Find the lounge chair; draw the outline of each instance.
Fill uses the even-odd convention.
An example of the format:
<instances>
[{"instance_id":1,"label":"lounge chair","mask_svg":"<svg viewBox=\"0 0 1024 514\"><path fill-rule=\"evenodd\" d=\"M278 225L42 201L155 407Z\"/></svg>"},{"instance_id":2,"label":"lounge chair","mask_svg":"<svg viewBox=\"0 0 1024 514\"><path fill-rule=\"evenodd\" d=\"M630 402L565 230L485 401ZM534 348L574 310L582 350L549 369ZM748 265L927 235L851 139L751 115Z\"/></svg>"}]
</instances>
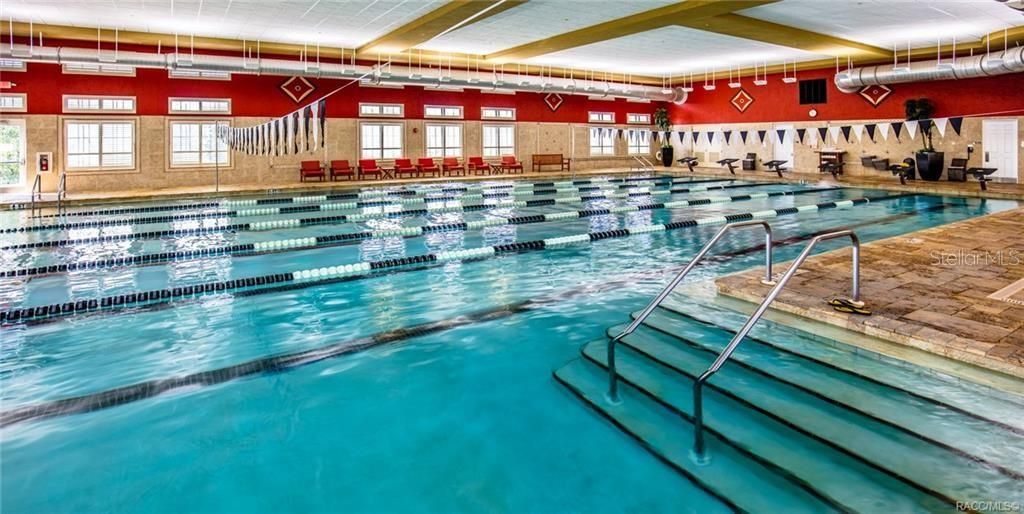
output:
<instances>
[{"instance_id":1,"label":"lounge chair","mask_svg":"<svg viewBox=\"0 0 1024 514\"><path fill-rule=\"evenodd\" d=\"M338 177L345 177L349 180L352 180L356 178L355 170L350 165L348 160L331 160L329 169L330 179L332 182Z\"/></svg>"},{"instance_id":2,"label":"lounge chair","mask_svg":"<svg viewBox=\"0 0 1024 514\"><path fill-rule=\"evenodd\" d=\"M377 178L383 178L384 174L384 170L380 168L374 159L360 159L358 168L360 179L365 179L369 175L374 176Z\"/></svg>"},{"instance_id":3,"label":"lounge chair","mask_svg":"<svg viewBox=\"0 0 1024 514\"><path fill-rule=\"evenodd\" d=\"M499 166L503 172L512 173L518 172L523 174L524 170L522 163L516 160L515 156L511 155L505 155L507 156L502 156L500 165Z\"/></svg>"},{"instance_id":4,"label":"lounge chair","mask_svg":"<svg viewBox=\"0 0 1024 514\"><path fill-rule=\"evenodd\" d=\"M449 176L455 176L455 174L464 175L466 174L466 166L459 164L457 157L444 157L442 164L442 174L446 174Z\"/></svg>"},{"instance_id":5,"label":"lounge chair","mask_svg":"<svg viewBox=\"0 0 1024 514\"><path fill-rule=\"evenodd\" d=\"M325 177L323 166L319 161L301 161L300 166L300 181L303 182L308 178L318 177L322 182Z\"/></svg>"},{"instance_id":6,"label":"lounge chair","mask_svg":"<svg viewBox=\"0 0 1024 514\"><path fill-rule=\"evenodd\" d=\"M415 177L419 175L419 171L417 167L413 165L411 159L403 158L395 159L394 168L394 172L395 178L402 178L403 175L407 175Z\"/></svg>"},{"instance_id":7,"label":"lounge chair","mask_svg":"<svg viewBox=\"0 0 1024 514\"><path fill-rule=\"evenodd\" d=\"M441 168L436 164L432 158L418 158L416 167L421 175L429 172L432 176L439 176L441 173Z\"/></svg>"},{"instance_id":8,"label":"lounge chair","mask_svg":"<svg viewBox=\"0 0 1024 514\"><path fill-rule=\"evenodd\" d=\"M489 165L485 163L482 157L476 156L478 157L468 157L467 166L468 173L472 173L478 175L485 175L489 173L490 169Z\"/></svg>"}]
</instances>

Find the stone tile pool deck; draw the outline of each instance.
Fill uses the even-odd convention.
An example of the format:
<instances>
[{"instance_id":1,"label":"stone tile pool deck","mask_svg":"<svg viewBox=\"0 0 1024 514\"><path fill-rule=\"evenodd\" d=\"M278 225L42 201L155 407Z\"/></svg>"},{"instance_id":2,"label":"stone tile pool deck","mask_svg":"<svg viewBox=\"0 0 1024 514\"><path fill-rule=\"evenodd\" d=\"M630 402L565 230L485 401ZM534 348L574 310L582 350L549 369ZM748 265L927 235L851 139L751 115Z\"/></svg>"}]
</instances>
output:
<instances>
[{"instance_id":1,"label":"stone tile pool deck","mask_svg":"<svg viewBox=\"0 0 1024 514\"><path fill-rule=\"evenodd\" d=\"M873 314L869 316L839 313L826 303L835 296L849 296L851 252L849 247L809 258L772 305L774 309L915 348L1024 379L1024 281L1024 208L1020 208L861 245L861 279L862 297ZM762 269L753 269L717 279L716 284L719 294L758 304L771 288L760 283ZM776 271L788 269L789 263L782 263Z\"/></svg>"}]
</instances>

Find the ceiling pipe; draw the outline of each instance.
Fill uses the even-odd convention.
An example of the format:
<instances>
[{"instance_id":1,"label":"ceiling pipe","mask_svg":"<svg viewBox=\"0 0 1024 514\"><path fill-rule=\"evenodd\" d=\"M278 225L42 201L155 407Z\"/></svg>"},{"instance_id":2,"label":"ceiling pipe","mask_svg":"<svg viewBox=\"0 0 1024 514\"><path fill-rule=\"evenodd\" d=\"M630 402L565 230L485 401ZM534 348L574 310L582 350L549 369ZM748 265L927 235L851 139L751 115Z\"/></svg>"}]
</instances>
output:
<instances>
[{"instance_id":1,"label":"ceiling pipe","mask_svg":"<svg viewBox=\"0 0 1024 514\"><path fill-rule=\"evenodd\" d=\"M450 88L493 89L544 93L553 92L558 93L670 102L681 104L685 102L688 94L680 88L673 88L667 94L659 87L530 75L510 74L466 70L424 69L411 66L389 64L385 67L322 62L315 64L311 62L264 58L248 59L241 57L198 54L154 53L119 51L116 64L144 68L274 75L340 79L354 79L366 75L365 80L378 84L409 85ZM29 47L23 44L7 45L0 44L0 56L5 55L30 62L61 64L113 64L107 59L103 59L96 49L68 47Z\"/></svg>"},{"instance_id":2,"label":"ceiling pipe","mask_svg":"<svg viewBox=\"0 0 1024 514\"><path fill-rule=\"evenodd\" d=\"M834 79L837 88L844 93L855 93L865 86L958 79L1003 75L1024 72L1024 47L1016 47L1005 50L965 57L958 57L953 61L938 63L934 60L914 62L901 68L895 68L890 64L856 68L837 73Z\"/></svg>"}]
</instances>

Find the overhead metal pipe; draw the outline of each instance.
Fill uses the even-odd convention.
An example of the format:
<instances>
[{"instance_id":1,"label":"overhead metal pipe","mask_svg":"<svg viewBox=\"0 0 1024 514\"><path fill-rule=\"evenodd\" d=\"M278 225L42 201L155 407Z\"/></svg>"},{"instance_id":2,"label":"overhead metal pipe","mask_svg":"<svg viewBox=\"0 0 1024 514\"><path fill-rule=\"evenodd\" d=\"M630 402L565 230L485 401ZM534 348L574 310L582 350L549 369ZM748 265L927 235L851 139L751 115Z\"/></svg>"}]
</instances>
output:
<instances>
[{"instance_id":1,"label":"overhead metal pipe","mask_svg":"<svg viewBox=\"0 0 1024 514\"><path fill-rule=\"evenodd\" d=\"M516 74L498 74L486 71L431 69L426 70L410 66L388 64L384 67L336 63L299 61L265 58L249 58L200 54L158 53L119 51L115 63L103 58L98 50L72 47L32 47L23 44L7 45L0 44L0 56L7 56L29 62L61 64L114 64L145 68L311 77L315 78L352 79L367 75L363 80L379 84L408 85L432 87L506 90L545 93L570 94L684 103L689 95L681 88L663 89L659 87L557 77Z\"/></svg>"},{"instance_id":2,"label":"overhead metal pipe","mask_svg":"<svg viewBox=\"0 0 1024 514\"><path fill-rule=\"evenodd\" d=\"M1011 74L1024 72L1024 47L1016 47L1005 50L965 57L958 57L954 60L944 62L928 61L913 62L903 67L895 67L891 65L881 65L856 68L837 73L834 80L838 89L845 93L855 93L864 86L960 79Z\"/></svg>"}]
</instances>

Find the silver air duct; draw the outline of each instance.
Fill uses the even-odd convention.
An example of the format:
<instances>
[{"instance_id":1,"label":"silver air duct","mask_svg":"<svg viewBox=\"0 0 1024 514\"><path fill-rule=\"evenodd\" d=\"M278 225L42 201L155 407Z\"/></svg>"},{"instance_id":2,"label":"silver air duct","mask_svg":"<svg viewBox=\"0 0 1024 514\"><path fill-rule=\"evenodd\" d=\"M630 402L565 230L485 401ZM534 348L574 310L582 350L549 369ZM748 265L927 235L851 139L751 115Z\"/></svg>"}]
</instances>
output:
<instances>
[{"instance_id":1,"label":"silver air duct","mask_svg":"<svg viewBox=\"0 0 1024 514\"><path fill-rule=\"evenodd\" d=\"M857 68L838 73L835 77L835 83L838 89L845 93L853 93L868 85L877 85L959 79L1001 75L1024 72L1024 47L1016 47L1007 50L967 57L960 57L943 62L928 61L914 62L904 66L882 65Z\"/></svg>"},{"instance_id":2,"label":"silver air duct","mask_svg":"<svg viewBox=\"0 0 1024 514\"><path fill-rule=\"evenodd\" d=\"M93 49L61 47L49 47L0 44L0 54L30 62L62 64L112 64L159 69L221 72L340 79L352 79L363 77L367 81L380 84L413 85L430 87L490 89L547 93L558 93L684 103L689 95L680 88L664 89L642 85L629 85L551 77L456 70L446 73L442 70L393 65L376 66L348 65L336 63L196 54L170 53L164 54L106 50L99 52Z\"/></svg>"}]
</instances>

